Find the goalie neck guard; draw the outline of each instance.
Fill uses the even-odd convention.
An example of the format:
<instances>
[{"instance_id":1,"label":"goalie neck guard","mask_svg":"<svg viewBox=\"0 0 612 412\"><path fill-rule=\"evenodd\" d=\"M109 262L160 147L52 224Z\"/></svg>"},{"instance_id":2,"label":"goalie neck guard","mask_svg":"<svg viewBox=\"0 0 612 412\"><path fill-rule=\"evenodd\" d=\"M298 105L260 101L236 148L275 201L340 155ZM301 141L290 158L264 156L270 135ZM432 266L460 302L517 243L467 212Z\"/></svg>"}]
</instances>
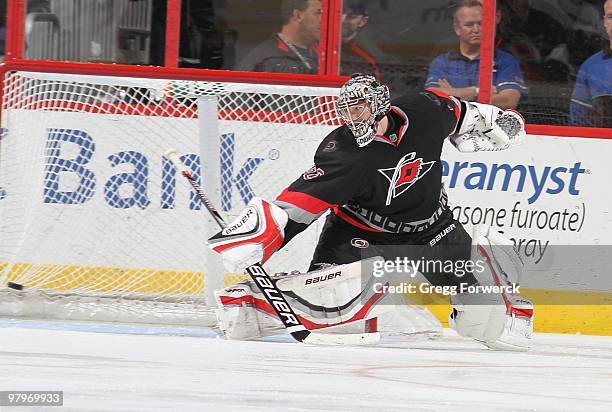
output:
<instances>
[{"instance_id":1,"label":"goalie neck guard","mask_svg":"<svg viewBox=\"0 0 612 412\"><path fill-rule=\"evenodd\" d=\"M336 101L336 111L338 115L349 128L353 134L358 146L363 147L372 141L375 135L375 123L383 118L390 109L390 99L388 87L378 82L373 76L360 74L356 74L342 86L338 99Z\"/></svg>"}]
</instances>

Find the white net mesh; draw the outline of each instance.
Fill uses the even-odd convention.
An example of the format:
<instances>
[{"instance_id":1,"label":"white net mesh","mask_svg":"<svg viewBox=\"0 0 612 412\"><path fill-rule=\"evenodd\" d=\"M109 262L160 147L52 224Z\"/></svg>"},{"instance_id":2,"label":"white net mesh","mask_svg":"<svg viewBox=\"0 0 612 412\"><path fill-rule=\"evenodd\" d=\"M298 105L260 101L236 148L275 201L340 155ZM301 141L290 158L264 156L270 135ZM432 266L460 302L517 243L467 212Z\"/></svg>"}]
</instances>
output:
<instances>
[{"instance_id":1,"label":"white net mesh","mask_svg":"<svg viewBox=\"0 0 612 412\"><path fill-rule=\"evenodd\" d=\"M202 206L200 200L163 155L169 148L175 148L200 184L227 219L235 216L254 195L272 200L294 179L312 166L314 151L326 134L339 124L333 106L337 89L326 88L71 75L33 72L8 72L5 77L2 106L3 137L0 146L0 315L182 324L210 326L214 321L210 307L212 289L236 282L241 275L225 274L216 256L207 250L203 241L218 229ZM321 224L319 220L267 263L269 272L307 270ZM23 286L23 291L4 287L8 281Z\"/></svg>"},{"instance_id":2,"label":"white net mesh","mask_svg":"<svg viewBox=\"0 0 612 412\"><path fill-rule=\"evenodd\" d=\"M234 278L223 278L221 266L206 250L203 240L217 229L202 208L199 200L162 154L170 147L177 148L182 158L229 219L255 195L272 198L311 165L314 148L336 122L333 112L334 89L109 77L26 72L13 72L6 74L2 111L4 131L0 151L0 285L14 282L24 286L23 292L3 291L11 304L4 304L4 313L38 316L31 304L25 305L21 295L35 293L64 307L68 295L89 308L82 311L90 319L100 310L91 310L92 303L102 298L121 308L125 301L169 302L190 319L199 304L206 311L206 287L231 282ZM318 229L317 224L288 249L273 258L268 270L306 269ZM123 309L113 310L112 320L116 320ZM41 310L46 317L49 307L49 300Z\"/></svg>"}]
</instances>

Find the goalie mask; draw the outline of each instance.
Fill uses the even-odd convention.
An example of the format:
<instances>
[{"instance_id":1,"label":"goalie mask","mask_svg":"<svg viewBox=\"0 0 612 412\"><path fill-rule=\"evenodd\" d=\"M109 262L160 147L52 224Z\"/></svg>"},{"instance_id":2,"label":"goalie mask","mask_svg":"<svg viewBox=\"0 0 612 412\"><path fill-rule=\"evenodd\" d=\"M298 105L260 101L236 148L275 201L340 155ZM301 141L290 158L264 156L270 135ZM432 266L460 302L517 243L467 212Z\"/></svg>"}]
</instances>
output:
<instances>
[{"instance_id":1,"label":"goalie mask","mask_svg":"<svg viewBox=\"0 0 612 412\"><path fill-rule=\"evenodd\" d=\"M340 90L340 94L336 101L336 113L349 128L353 134L358 146L363 147L373 140L375 133L375 123L380 120L386 115L390 108L390 100L388 87L378 82L374 77L369 75L357 74L344 84Z\"/></svg>"}]
</instances>

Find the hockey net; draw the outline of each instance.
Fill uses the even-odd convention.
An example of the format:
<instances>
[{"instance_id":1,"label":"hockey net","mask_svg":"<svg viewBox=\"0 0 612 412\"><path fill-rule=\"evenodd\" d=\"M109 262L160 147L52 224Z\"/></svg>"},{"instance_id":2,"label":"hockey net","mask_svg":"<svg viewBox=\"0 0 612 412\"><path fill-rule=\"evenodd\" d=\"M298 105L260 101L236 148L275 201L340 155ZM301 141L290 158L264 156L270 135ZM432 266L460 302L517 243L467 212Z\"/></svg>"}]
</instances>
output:
<instances>
[{"instance_id":1,"label":"hockey net","mask_svg":"<svg viewBox=\"0 0 612 412\"><path fill-rule=\"evenodd\" d=\"M312 154L323 137L338 124L333 108L335 88L176 80L139 77L78 75L43 72L9 71L4 74L0 159L0 316L15 316L211 326L215 322L211 309L212 290L240 279L240 275L225 274L219 261L205 246L205 238L218 229L193 191L163 155L168 148L176 148L187 166L227 218L235 216L254 195L272 199L297 176L312 166ZM306 270L322 223L317 222L271 259L266 268L271 271ZM415 320L415 332L420 321L431 327L423 317Z\"/></svg>"}]
</instances>

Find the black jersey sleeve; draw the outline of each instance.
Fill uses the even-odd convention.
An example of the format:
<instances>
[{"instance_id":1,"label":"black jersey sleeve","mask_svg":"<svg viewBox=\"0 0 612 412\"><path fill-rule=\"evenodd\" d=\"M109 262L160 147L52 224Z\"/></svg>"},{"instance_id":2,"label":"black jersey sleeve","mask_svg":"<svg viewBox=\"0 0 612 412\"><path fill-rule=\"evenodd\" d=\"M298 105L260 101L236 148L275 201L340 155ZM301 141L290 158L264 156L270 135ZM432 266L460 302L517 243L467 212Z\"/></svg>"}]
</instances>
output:
<instances>
[{"instance_id":1,"label":"black jersey sleeve","mask_svg":"<svg viewBox=\"0 0 612 412\"><path fill-rule=\"evenodd\" d=\"M303 230L311 223L328 210L345 203L361 191L366 177L366 168L360 166L363 156L347 128L342 127L331 133L321 144L314 155L314 166L304 172L280 194L274 202L288 213L290 219L285 234L291 237Z\"/></svg>"},{"instance_id":2,"label":"black jersey sleeve","mask_svg":"<svg viewBox=\"0 0 612 412\"><path fill-rule=\"evenodd\" d=\"M450 96L445 93L438 90L428 89L418 94L426 107L429 106L433 116L437 119L444 128L444 135L448 136L454 133L457 126L466 109L465 108L465 102L459 99Z\"/></svg>"}]
</instances>

